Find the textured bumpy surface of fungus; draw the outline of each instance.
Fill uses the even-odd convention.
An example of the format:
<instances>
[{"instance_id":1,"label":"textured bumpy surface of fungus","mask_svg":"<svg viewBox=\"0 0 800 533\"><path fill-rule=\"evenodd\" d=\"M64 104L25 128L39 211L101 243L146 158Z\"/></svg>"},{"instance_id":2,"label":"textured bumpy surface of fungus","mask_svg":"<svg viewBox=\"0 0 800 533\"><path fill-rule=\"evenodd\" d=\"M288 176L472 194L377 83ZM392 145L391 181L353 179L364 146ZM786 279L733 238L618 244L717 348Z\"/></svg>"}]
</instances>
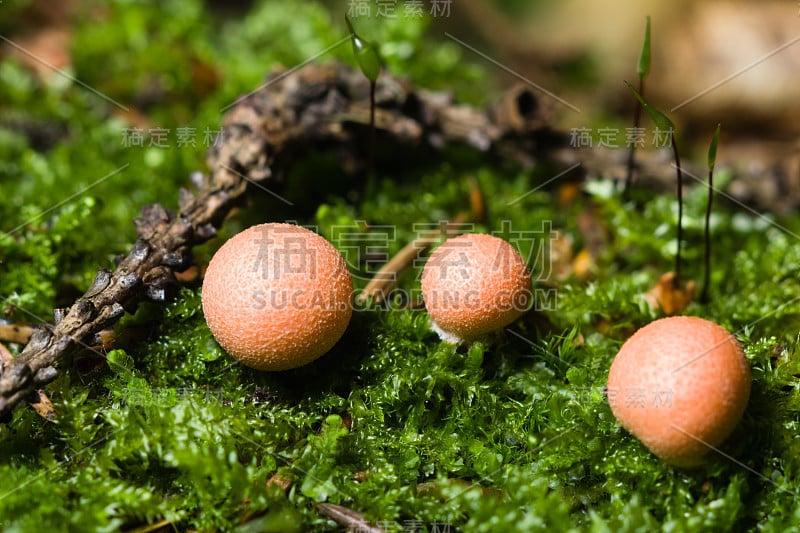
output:
<instances>
[{"instance_id":1,"label":"textured bumpy surface of fungus","mask_svg":"<svg viewBox=\"0 0 800 533\"><path fill-rule=\"evenodd\" d=\"M214 254L206 272L202 290L203 309L208 326L221 346L231 355L246 365L261 370L279 371L299 367L309 363L329 351L342 336L348 325L352 312L353 284L344 259L334 247L322 237L304 228L290 224L270 223L252 227L232 237Z\"/></svg>"},{"instance_id":2,"label":"textured bumpy surface of fungus","mask_svg":"<svg viewBox=\"0 0 800 533\"><path fill-rule=\"evenodd\" d=\"M466 234L447 240L432 253L423 270L421 285L424 302L433 322L433 328L443 340L454 343L471 340L506 326L522 315L529 307L532 300L532 286L530 272L524 260L516 249L503 239L485 234Z\"/></svg>"},{"instance_id":3,"label":"textured bumpy surface of fungus","mask_svg":"<svg viewBox=\"0 0 800 533\"><path fill-rule=\"evenodd\" d=\"M726 439L741 419L749 398L751 383L750 368L739 342L724 328L710 321L695 317L678 316L657 320L640 329L625 342L613 361L608 378L608 398L612 411L623 427L639 439L656 455L668 463L682 467L690 467L702 464L706 455Z\"/></svg>"}]
</instances>

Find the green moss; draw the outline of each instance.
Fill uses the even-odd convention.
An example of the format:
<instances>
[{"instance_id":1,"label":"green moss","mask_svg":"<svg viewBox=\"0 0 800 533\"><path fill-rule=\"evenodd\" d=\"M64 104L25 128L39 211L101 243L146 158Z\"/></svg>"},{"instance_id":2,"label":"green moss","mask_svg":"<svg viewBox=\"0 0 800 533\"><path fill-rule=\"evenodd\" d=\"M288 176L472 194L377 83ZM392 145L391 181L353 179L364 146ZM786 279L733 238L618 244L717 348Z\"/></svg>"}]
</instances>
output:
<instances>
[{"instance_id":1,"label":"green moss","mask_svg":"<svg viewBox=\"0 0 800 533\"><path fill-rule=\"evenodd\" d=\"M640 211L611 193L605 181L591 185L587 196L561 207L552 188L533 189L553 175L551 168L499 168L467 151L454 149L438 161L380 166L373 196L358 201L315 177L335 172L335 159L319 156L286 192L294 199L313 187L316 195L301 206L299 222L317 227L348 259L360 289L378 266L362 260L377 242L383 257L391 256L426 229L469 209L470 176L476 178L486 195L488 218L471 229L497 233L515 242L538 272L549 271L542 255L555 229L583 247L577 217L591 208L611 236L597 257L597 275L588 281L571 277L559 284L553 304L512 325L512 332L458 349L441 342L430 329L425 311L406 309L398 299L380 309L359 309L341 342L329 354L307 367L277 374L257 373L238 364L217 345L203 319L198 286L185 286L166 308L146 303L117 326L119 340L109 353L82 352L60 363L60 378L47 389L59 417L46 423L29 408L18 409L0 434L0 523L7 530L116 530L167 520L177 529L263 531L340 530L313 507L323 501L351 507L390 530L417 527L475 531L649 531L792 530L800 521L800 464L797 336L800 325L799 253L792 233L800 232L798 216L764 219L730 205L720 205L713 216L714 259L712 304L692 304L686 313L709 317L738 334L753 369L753 395L743 422L722 450L737 462L715 454L706 468L686 472L664 465L616 423L603 395L609 364L628 333L658 316L642 297L660 274L672 267L676 205L671 196L643 197ZM3 318L21 321L49 320L53 306L68 304L89 285L98 266L108 267L136 238L131 220L144 202L169 201L203 160L204 145L163 148L123 147L119 108L76 85L42 85L16 62L0 63L0 109L15 121L0 119L0 167L4 193L0 199L0 291ZM140 2L111 2L100 17L79 21L72 50L76 76L118 101L140 107L155 127L219 128L219 109L258 84L271 64L295 65L346 35L342 17L315 3L258 2L245 18L219 21L199 2L167 2L160 11ZM423 86L454 87L460 96L483 104L490 84L454 43L433 44L428 19L361 25L380 43L389 68ZM705 192L697 187L686 196L686 274L699 280ZM41 148L16 124L46 124L59 134L53 146ZM217 70L219 83L200 92L190 66L199 62ZM261 209L232 218L223 235L264 219ZM419 288L419 267L400 278L398 287L413 295ZM293 483L287 493L267 483L275 474ZM201 260L222 243L218 238L197 255ZM352 63L347 46L329 53ZM292 217L267 206L278 219Z\"/></svg>"}]
</instances>

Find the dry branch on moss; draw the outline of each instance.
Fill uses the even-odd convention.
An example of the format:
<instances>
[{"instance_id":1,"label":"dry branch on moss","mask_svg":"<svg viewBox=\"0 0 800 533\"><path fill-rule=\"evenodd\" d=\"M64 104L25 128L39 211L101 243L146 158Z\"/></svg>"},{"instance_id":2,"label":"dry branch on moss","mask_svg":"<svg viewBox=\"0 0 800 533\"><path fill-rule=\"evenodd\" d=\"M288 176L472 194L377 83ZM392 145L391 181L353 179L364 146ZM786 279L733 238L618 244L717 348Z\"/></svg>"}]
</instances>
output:
<instances>
[{"instance_id":1,"label":"dry branch on moss","mask_svg":"<svg viewBox=\"0 0 800 533\"><path fill-rule=\"evenodd\" d=\"M178 284L173 273L185 270L191 263L191 248L212 238L232 208L241 201L251 184L268 184L271 189L278 190L287 169L308 150L327 147L339 151L344 169L357 170L363 165L361 142L369 119L368 84L361 74L341 65L310 65L293 73L275 72L263 87L240 99L225 117L221 136L206 156L210 174L197 180L197 191L180 190L178 213L157 204L144 206L141 216L135 220L138 239L128 254L119 260L114 273L100 268L91 287L69 309L56 313L57 325L38 327L19 356L0 370L0 417L7 420L15 407L25 400L36 401L36 390L55 380L58 374L53 366L60 357L79 347L94 344L94 337L144 300L167 301ZM441 148L452 143L465 143L481 151L492 152L522 162L530 162L540 139L550 138L536 99L528 89L514 88L498 104L483 111L454 103L448 94L414 89L405 81L386 75L378 83L376 124L384 143Z\"/></svg>"}]
</instances>

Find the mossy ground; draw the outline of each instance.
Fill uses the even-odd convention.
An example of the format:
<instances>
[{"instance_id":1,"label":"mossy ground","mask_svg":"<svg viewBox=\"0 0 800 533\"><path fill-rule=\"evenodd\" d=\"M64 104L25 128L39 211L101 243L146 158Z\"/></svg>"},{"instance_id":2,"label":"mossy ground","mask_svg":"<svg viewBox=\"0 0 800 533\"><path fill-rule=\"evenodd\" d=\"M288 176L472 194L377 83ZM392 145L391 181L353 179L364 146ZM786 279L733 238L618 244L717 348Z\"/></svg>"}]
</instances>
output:
<instances>
[{"instance_id":1,"label":"mossy ground","mask_svg":"<svg viewBox=\"0 0 800 533\"><path fill-rule=\"evenodd\" d=\"M223 238L252 223L289 218L313 226L348 255L355 251L340 229L387 225L396 228L384 251L391 256L418 233L419 225L443 221L468 208L469 178L474 176L486 194L489 216L475 231L533 231L528 252L548 241L543 220L582 246L577 217L590 208L610 232L590 281L569 277L556 287L557 297L533 319L519 321L505 334L460 349L441 343L429 328L425 311L392 308L357 311L346 335L331 353L306 368L278 374L259 373L239 365L218 348L202 318L199 286L188 283L169 306L143 305L119 324L120 342L104 358L86 351L60 363L61 377L47 389L58 415L51 423L22 407L0 431L0 525L10 531L131 529L165 520L178 530L333 531L341 528L315 511L314 502L334 502L356 510L388 530L547 531L788 531L800 525L800 459L797 337L800 330L799 217L756 216L731 203L719 205L714 215L714 291L710 305L692 304L685 312L713 320L737 333L753 369L753 395L743 421L722 450L735 460L714 453L705 468L685 472L663 464L617 424L603 395L608 367L628 333L657 317L642 296L673 261L675 198L642 193L637 203L623 203L607 182L596 182L585 196L559 206L554 189L528 192L549 177L545 168L523 173L457 150L397 174L380 167L372 195L363 200L346 193L356 185L314 184L320 174L334 171L325 156L294 173L285 193L297 207L293 211L266 194L228 221L221 238L196 251L199 263L207 260ZM137 102L152 128L169 129L168 148L124 146L125 121L112 103L58 77L44 86L14 59L0 62L0 175L4 187L0 202L0 290L3 317L20 321L49 321L53 307L67 305L89 285L98 266L111 268L114 255L125 252L136 235L131 221L142 204L160 201L174 208L178 190L204 159L203 131L219 129L220 109L257 85L273 63L296 64L343 37L343 21L314 3L260 2L242 19L221 22L199 2L161 2L160 11L144 3L111 2L102 14L76 23L72 52L75 76L119 102ZM431 43L423 32L426 22L400 19L382 26L388 68L421 86L453 88L461 98L478 103L490 73L467 63L455 42ZM697 187L688 194L686 209L686 275L699 280L705 192ZM42 150L14 125L42 123L61 131L58 142ZM219 83L202 93L191 65L216 69ZM177 146L176 128L195 128L196 144ZM417 271L404 276L400 286L411 292L418 287ZM365 286L368 265L354 266L357 287ZM276 476L291 482L288 493L267 482ZM330 54L352 63L346 46ZM145 86L158 88L156 99L141 94Z\"/></svg>"}]
</instances>

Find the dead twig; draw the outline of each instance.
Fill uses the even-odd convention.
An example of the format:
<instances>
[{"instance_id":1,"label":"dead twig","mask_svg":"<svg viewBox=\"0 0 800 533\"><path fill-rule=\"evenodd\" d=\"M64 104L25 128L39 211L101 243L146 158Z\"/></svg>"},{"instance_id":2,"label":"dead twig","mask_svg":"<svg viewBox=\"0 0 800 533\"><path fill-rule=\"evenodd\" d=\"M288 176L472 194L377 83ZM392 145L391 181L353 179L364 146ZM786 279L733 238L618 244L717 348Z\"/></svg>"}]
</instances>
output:
<instances>
[{"instance_id":1,"label":"dead twig","mask_svg":"<svg viewBox=\"0 0 800 533\"><path fill-rule=\"evenodd\" d=\"M383 529L373 525L368 522L361 513L340 505L328 503L319 503L314 506L319 513L331 519L348 530L366 533L384 533Z\"/></svg>"},{"instance_id":2,"label":"dead twig","mask_svg":"<svg viewBox=\"0 0 800 533\"><path fill-rule=\"evenodd\" d=\"M469 218L462 213L449 222L443 222L441 226L426 233L404 246L397 254L380 268L357 297L358 303L364 303L371 300L376 303L382 302L396 285L400 277L414 262L421 253L444 237L453 237L463 230L464 222Z\"/></svg>"}]
</instances>

